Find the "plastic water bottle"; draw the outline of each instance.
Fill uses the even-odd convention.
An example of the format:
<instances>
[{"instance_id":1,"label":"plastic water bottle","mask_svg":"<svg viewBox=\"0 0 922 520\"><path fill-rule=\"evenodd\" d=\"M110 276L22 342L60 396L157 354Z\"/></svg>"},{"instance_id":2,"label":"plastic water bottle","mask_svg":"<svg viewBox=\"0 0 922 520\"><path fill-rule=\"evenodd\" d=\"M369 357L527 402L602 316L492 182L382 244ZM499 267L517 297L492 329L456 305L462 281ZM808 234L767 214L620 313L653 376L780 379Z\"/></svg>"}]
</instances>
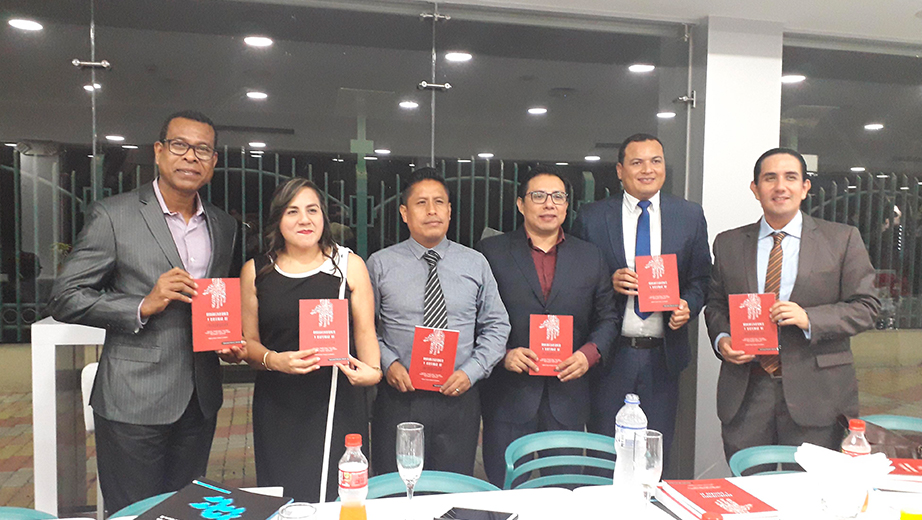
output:
<instances>
[{"instance_id":1,"label":"plastic water bottle","mask_svg":"<svg viewBox=\"0 0 922 520\"><path fill-rule=\"evenodd\" d=\"M362 439L361 434L348 434L345 439L346 451L339 462L338 478L341 507L340 520L366 520L366 515L364 502L368 492L368 460L361 451Z\"/></svg>"},{"instance_id":2,"label":"plastic water bottle","mask_svg":"<svg viewBox=\"0 0 922 520\"><path fill-rule=\"evenodd\" d=\"M866 425L864 421L859 419L851 419L849 422L849 433L843 441L841 445L841 451L846 454L853 456L868 455L871 451L871 447L865 436Z\"/></svg>"},{"instance_id":3,"label":"plastic water bottle","mask_svg":"<svg viewBox=\"0 0 922 520\"><path fill-rule=\"evenodd\" d=\"M624 401L624 405L616 415L615 440L616 460L613 481L613 485L624 488L640 488L640 484L634 477L634 466L633 462L634 452L634 438L635 432L646 429L648 420L640 407L640 398L635 394L626 394Z\"/></svg>"}]
</instances>

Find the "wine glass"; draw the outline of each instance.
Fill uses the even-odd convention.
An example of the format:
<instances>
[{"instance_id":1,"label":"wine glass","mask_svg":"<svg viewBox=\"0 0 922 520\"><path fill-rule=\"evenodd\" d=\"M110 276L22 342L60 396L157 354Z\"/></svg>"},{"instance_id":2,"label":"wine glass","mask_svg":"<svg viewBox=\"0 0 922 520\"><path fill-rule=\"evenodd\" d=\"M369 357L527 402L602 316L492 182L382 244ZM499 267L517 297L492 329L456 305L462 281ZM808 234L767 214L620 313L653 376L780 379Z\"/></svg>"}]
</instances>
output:
<instances>
[{"instance_id":1,"label":"wine glass","mask_svg":"<svg viewBox=\"0 0 922 520\"><path fill-rule=\"evenodd\" d=\"M414 422L404 422L397 425L396 455L398 471L401 478L406 483L408 500L412 500L413 490L422 473L424 458L424 425Z\"/></svg>"},{"instance_id":2,"label":"wine glass","mask_svg":"<svg viewBox=\"0 0 922 520\"><path fill-rule=\"evenodd\" d=\"M635 432L634 441L634 475L642 485L645 503L649 504L662 474L663 462L663 434L655 430L645 429Z\"/></svg>"}]
</instances>

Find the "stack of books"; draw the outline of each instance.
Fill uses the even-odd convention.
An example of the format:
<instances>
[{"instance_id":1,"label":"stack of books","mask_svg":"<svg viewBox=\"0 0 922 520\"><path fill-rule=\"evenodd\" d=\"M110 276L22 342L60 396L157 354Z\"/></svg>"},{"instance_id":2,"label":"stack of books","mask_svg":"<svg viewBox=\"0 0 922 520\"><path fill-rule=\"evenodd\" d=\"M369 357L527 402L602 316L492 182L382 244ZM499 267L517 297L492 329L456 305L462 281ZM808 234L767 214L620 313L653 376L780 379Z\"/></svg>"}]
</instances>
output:
<instances>
[{"instance_id":1,"label":"stack of books","mask_svg":"<svg viewBox=\"0 0 922 520\"><path fill-rule=\"evenodd\" d=\"M907 492L922 493L922 460L918 459L903 459L895 458L890 460L894 469L890 474L886 475L876 487L883 490Z\"/></svg>"},{"instance_id":2,"label":"stack of books","mask_svg":"<svg viewBox=\"0 0 922 520\"><path fill-rule=\"evenodd\" d=\"M710 479L706 480L665 480L658 486L656 497L668 510L683 520L700 520L703 514L709 512L720 513L724 520L765 520L778 518L778 512L772 507L725 479Z\"/></svg>"}]
</instances>

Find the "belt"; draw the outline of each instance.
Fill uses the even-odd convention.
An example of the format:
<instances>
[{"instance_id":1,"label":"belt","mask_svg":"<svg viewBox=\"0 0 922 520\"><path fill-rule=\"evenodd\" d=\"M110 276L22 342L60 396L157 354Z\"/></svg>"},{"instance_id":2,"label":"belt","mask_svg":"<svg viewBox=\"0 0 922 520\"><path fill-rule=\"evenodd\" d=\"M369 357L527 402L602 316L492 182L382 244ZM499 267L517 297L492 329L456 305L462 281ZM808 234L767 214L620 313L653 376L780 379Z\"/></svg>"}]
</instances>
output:
<instances>
[{"instance_id":1,"label":"belt","mask_svg":"<svg viewBox=\"0 0 922 520\"><path fill-rule=\"evenodd\" d=\"M782 376L782 368L780 365L778 368L773 374L768 374L758 361L753 361L755 362L750 363L750 370L752 375L759 376L766 376L774 380L781 380Z\"/></svg>"},{"instance_id":2,"label":"belt","mask_svg":"<svg viewBox=\"0 0 922 520\"><path fill-rule=\"evenodd\" d=\"M623 346L636 349L652 349L660 347L664 345L664 339L656 337L630 337L620 336L618 342L620 346Z\"/></svg>"}]
</instances>

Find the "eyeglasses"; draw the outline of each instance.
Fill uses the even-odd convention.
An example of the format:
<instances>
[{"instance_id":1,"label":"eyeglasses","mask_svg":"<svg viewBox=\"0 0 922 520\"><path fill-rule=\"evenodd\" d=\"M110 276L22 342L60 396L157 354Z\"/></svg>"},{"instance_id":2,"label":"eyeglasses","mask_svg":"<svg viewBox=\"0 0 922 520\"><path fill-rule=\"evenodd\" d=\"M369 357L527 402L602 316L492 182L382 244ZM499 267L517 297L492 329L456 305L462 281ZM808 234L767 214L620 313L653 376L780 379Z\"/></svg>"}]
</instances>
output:
<instances>
[{"instance_id":1,"label":"eyeglasses","mask_svg":"<svg viewBox=\"0 0 922 520\"><path fill-rule=\"evenodd\" d=\"M537 204L544 204L549 196L555 205L563 205L567 203L568 199L568 193L561 191L555 191L550 193L543 191L532 191L525 194L530 197L533 202Z\"/></svg>"},{"instance_id":2,"label":"eyeglasses","mask_svg":"<svg viewBox=\"0 0 922 520\"><path fill-rule=\"evenodd\" d=\"M205 144L193 146L184 141L176 139L167 139L162 141L171 153L178 156L182 156L186 154L190 148L193 150L194 154L199 160L206 161L210 160L214 157L215 149Z\"/></svg>"}]
</instances>

